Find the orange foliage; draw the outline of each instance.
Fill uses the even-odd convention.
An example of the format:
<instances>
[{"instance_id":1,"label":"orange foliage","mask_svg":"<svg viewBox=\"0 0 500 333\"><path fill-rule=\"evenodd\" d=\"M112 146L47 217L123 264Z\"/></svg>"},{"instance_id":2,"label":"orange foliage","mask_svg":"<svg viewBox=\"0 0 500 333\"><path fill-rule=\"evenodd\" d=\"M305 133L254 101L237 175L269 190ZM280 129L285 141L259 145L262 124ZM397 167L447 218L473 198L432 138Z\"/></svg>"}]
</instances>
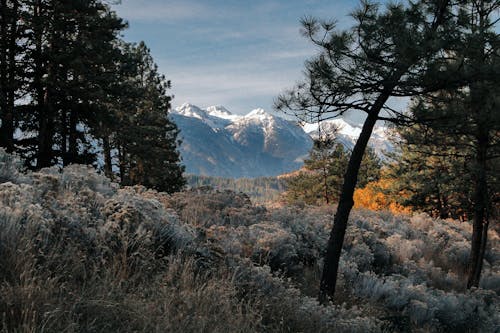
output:
<instances>
[{"instance_id":1,"label":"orange foliage","mask_svg":"<svg viewBox=\"0 0 500 333\"><path fill-rule=\"evenodd\" d=\"M381 180L367 184L364 188L355 190L354 197L354 208L364 208L377 211L386 210L396 214L403 213L409 213L412 211L410 207L405 207L397 203L394 194L387 194L391 181L390 179L381 179ZM400 195L405 195L401 193Z\"/></svg>"}]
</instances>

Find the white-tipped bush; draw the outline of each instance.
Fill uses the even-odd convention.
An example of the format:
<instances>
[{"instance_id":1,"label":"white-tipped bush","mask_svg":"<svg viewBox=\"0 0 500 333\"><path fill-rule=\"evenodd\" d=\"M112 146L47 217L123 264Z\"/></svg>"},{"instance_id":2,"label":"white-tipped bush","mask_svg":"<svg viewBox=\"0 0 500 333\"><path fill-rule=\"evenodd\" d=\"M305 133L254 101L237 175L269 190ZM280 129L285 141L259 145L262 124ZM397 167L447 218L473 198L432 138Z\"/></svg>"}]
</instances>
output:
<instances>
[{"instance_id":1,"label":"white-tipped bush","mask_svg":"<svg viewBox=\"0 0 500 333\"><path fill-rule=\"evenodd\" d=\"M26 177L22 173L22 163L20 159L16 156L11 154L7 154L3 148L0 148L0 184L7 182L17 183L21 183L26 181Z\"/></svg>"}]
</instances>

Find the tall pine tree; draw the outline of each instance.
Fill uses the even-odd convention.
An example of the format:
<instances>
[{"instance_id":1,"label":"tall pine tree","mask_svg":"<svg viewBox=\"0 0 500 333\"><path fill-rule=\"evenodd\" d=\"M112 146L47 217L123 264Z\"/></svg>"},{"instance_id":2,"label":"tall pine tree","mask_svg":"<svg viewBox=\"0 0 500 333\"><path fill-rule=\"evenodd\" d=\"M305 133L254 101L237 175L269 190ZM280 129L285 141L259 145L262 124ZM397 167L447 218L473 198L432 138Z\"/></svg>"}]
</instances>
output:
<instances>
[{"instance_id":1,"label":"tall pine tree","mask_svg":"<svg viewBox=\"0 0 500 333\"><path fill-rule=\"evenodd\" d=\"M445 47L448 33L447 20L449 12L449 0L414 1L407 4L389 4L385 12L380 11L378 5L368 2L362 2L360 8L354 12L355 26L348 30L337 31L334 22L321 22L315 19L306 19L303 23L305 35L320 49L319 54L306 63L306 79L297 88L285 93L277 99L276 106L278 110L289 110L297 116L309 119L326 119L339 116L350 110L358 110L367 114L361 133L353 149L348 165L333 226L328 243L320 287L320 301L326 302L334 296L341 252L350 212L354 204L353 197L363 156L373 129L377 120L393 120L400 117L387 103L391 97L412 96L431 90L438 89L443 80L428 80L424 82L422 77L433 62L442 64L447 57L439 51ZM382 109L396 116L392 117L383 116Z\"/></svg>"}]
</instances>

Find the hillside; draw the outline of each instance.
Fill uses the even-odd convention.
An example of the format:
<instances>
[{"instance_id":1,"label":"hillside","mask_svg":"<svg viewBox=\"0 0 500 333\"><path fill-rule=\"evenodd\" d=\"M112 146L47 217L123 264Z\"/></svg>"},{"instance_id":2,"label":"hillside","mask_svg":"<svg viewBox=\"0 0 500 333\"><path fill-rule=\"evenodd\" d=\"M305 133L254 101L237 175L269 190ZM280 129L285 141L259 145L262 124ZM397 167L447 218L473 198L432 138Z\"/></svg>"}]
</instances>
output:
<instances>
[{"instance_id":1,"label":"hillside","mask_svg":"<svg viewBox=\"0 0 500 333\"><path fill-rule=\"evenodd\" d=\"M432 219L425 215L395 216L388 213L357 210L352 212L340 268L338 299L335 304L320 306L316 300L319 270L334 211L331 207L266 209L252 204L247 196L229 191L194 190L168 195L137 186L120 188L88 167L75 165L60 171L54 168L28 174L19 173L15 159L0 152L0 312L2 332L36 331L121 332L376 332L494 332L500 326L500 238L493 230L490 235L481 288L464 291L464 275L471 230L470 224L449 220Z\"/></svg>"}]
</instances>

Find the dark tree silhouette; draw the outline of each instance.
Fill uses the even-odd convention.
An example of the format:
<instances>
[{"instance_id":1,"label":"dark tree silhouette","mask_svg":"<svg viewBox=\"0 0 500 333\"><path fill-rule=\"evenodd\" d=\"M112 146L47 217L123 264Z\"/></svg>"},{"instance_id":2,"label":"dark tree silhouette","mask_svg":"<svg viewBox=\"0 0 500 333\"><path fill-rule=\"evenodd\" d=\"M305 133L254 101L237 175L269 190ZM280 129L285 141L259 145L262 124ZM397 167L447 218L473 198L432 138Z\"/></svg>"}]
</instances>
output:
<instances>
[{"instance_id":1,"label":"dark tree silhouette","mask_svg":"<svg viewBox=\"0 0 500 333\"><path fill-rule=\"evenodd\" d=\"M378 5L364 1L352 15L356 22L355 26L349 30L337 31L333 22L321 22L313 18L307 18L302 21L304 34L321 50L318 55L306 63L306 80L295 88L278 97L275 104L276 108L293 114L306 121L338 117L348 111L354 110L364 112L367 116L360 135L353 149L345 175L339 202L327 248L320 288L320 302L327 302L334 297L339 261L349 216L354 203L353 198L362 159L375 124L379 120L406 121L406 116L387 105L391 97L410 97L436 90L445 82L447 78L428 75L430 67L439 67L446 64L446 55L441 50L445 49L449 32L447 19L450 13L448 0L410 2L407 6L400 4L390 4L385 11L380 11Z\"/></svg>"}]
</instances>

